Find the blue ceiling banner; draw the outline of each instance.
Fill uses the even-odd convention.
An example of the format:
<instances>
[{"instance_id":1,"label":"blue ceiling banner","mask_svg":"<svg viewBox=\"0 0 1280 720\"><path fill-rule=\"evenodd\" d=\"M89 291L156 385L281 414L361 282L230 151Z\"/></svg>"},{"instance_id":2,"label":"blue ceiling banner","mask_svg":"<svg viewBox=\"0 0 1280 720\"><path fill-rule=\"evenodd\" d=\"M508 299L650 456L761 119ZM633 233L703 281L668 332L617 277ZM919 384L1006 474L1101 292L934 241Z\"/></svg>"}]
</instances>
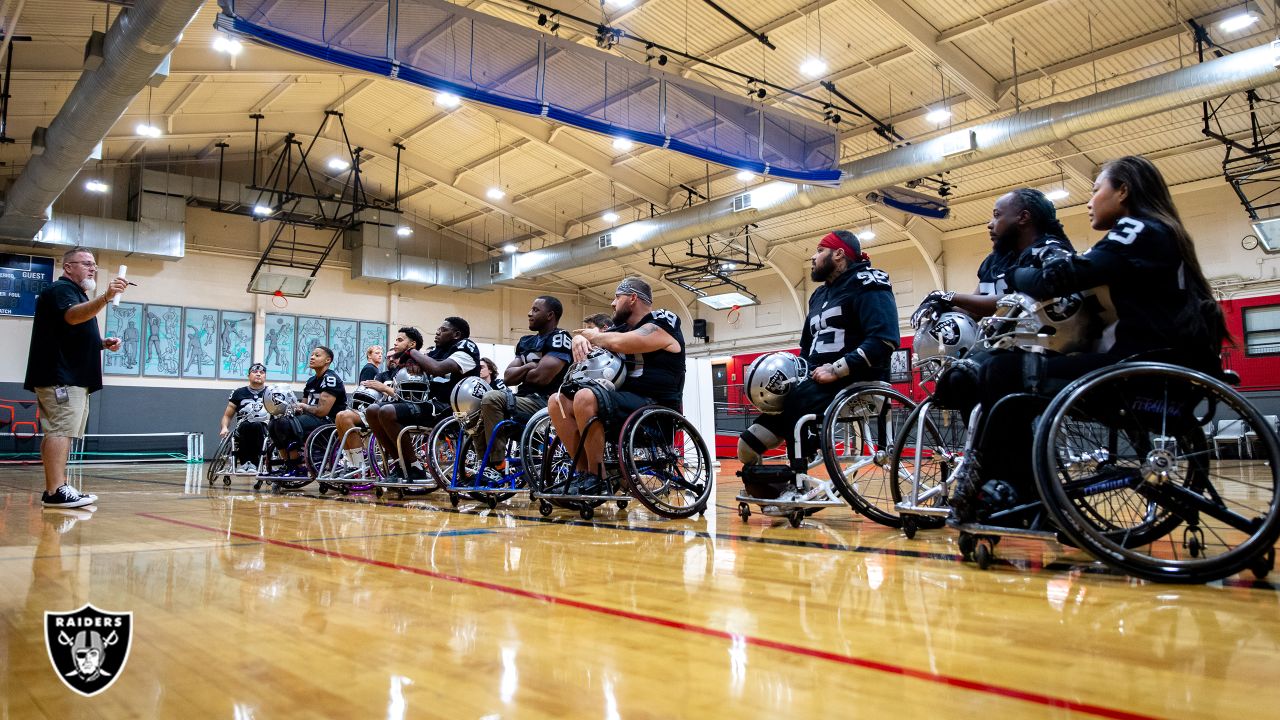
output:
<instances>
[{"instance_id":1,"label":"blue ceiling banner","mask_svg":"<svg viewBox=\"0 0 1280 720\"><path fill-rule=\"evenodd\" d=\"M304 0L220 0L221 11L214 25L222 31L327 62L399 80L513 111L544 117L573 127L671 150L719 164L777 178L815 184L839 185L839 140L833 127L610 54L440 0L332 0L321 3Z\"/></svg>"}]
</instances>

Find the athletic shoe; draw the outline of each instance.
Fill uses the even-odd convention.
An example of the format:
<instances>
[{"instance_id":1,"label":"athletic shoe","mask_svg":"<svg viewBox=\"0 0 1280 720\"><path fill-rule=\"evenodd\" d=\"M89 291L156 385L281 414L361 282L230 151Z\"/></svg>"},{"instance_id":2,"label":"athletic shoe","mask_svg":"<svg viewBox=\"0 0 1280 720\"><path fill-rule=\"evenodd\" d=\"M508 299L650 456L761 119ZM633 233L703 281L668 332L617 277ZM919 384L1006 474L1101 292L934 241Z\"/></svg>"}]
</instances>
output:
<instances>
[{"instance_id":1,"label":"athletic shoe","mask_svg":"<svg viewBox=\"0 0 1280 720\"><path fill-rule=\"evenodd\" d=\"M569 483L566 495L600 495L609 494L609 490L607 484L597 475L588 471L577 473L573 480Z\"/></svg>"},{"instance_id":2,"label":"athletic shoe","mask_svg":"<svg viewBox=\"0 0 1280 720\"><path fill-rule=\"evenodd\" d=\"M45 508L75 508L90 505L96 502L98 497L92 494L82 494L68 484L63 484L52 493L46 492L42 494L42 503Z\"/></svg>"},{"instance_id":3,"label":"athletic shoe","mask_svg":"<svg viewBox=\"0 0 1280 720\"><path fill-rule=\"evenodd\" d=\"M257 473L257 467L255 463L246 461L239 468L238 472L243 473Z\"/></svg>"},{"instance_id":4,"label":"athletic shoe","mask_svg":"<svg viewBox=\"0 0 1280 720\"><path fill-rule=\"evenodd\" d=\"M949 480L953 485L953 491L949 501L952 508L952 520L959 524L973 523L977 521L980 507L980 494L983 483L979 458L977 451L971 451L964 456L959 467Z\"/></svg>"},{"instance_id":5,"label":"athletic shoe","mask_svg":"<svg viewBox=\"0 0 1280 720\"><path fill-rule=\"evenodd\" d=\"M427 480L429 477L424 467L419 463L414 463L409 466L407 476L403 481L407 483L418 483Z\"/></svg>"}]
</instances>

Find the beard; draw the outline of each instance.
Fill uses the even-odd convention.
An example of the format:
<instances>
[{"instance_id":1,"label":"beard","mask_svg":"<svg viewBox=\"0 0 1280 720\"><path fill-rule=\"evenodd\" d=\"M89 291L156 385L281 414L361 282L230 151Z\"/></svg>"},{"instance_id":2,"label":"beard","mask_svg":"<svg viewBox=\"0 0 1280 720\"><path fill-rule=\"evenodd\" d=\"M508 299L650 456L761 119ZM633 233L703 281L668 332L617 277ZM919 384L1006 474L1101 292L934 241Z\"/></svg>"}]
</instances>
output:
<instances>
[{"instance_id":1,"label":"beard","mask_svg":"<svg viewBox=\"0 0 1280 720\"><path fill-rule=\"evenodd\" d=\"M92 297L96 289L96 280L92 277L87 277L79 282L79 285L84 292Z\"/></svg>"},{"instance_id":2,"label":"beard","mask_svg":"<svg viewBox=\"0 0 1280 720\"><path fill-rule=\"evenodd\" d=\"M811 269L811 279L816 282L825 282L831 275L833 268L833 263L828 260L823 262L815 262Z\"/></svg>"},{"instance_id":3,"label":"beard","mask_svg":"<svg viewBox=\"0 0 1280 720\"><path fill-rule=\"evenodd\" d=\"M614 314L611 320L611 325L615 327L623 325L629 318L630 313L623 310L617 310Z\"/></svg>"},{"instance_id":4,"label":"beard","mask_svg":"<svg viewBox=\"0 0 1280 720\"><path fill-rule=\"evenodd\" d=\"M1013 233L1007 233L995 236L993 243L993 249L996 253L1005 254L1014 250L1017 246L1018 237Z\"/></svg>"}]
</instances>

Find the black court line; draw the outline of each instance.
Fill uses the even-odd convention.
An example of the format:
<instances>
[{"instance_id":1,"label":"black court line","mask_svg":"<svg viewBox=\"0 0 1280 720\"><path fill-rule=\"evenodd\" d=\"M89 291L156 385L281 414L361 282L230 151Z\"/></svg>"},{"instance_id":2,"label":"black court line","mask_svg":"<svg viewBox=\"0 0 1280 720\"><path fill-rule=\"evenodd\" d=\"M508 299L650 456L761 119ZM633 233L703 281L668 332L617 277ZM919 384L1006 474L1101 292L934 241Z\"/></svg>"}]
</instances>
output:
<instances>
[{"instance_id":1,"label":"black court line","mask_svg":"<svg viewBox=\"0 0 1280 720\"><path fill-rule=\"evenodd\" d=\"M586 527L595 527L632 532L671 535L688 535L708 539L802 548L820 549L833 551L942 561L963 562L961 556L951 553L931 552L780 538L769 538L721 533L712 534L705 531L655 527L641 527L601 522L517 514L511 509L497 511L514 519L540 523ZM392 501L342 495L321 495L298 491L266 492L268 497L297 497L317 500L475 516L482 516L475 512L458 508L411 504L418 501ZM1129 579L1128 575L1114 570L1096 560L1085 566L1060 559L1047 564L1032 560L1011 560L997 556L992 563L1021 571L1049 571L1053 572L1077 570L1088 575ZM1205 587L1228 587L1280 592L1280 585L1265 580L1236 577L1201 585ZM81 477L122 482L136 482L185 488L187 484L157 480L138 480L86 474ZM202 486L203 490L223 490L224 487ZM232 487L225 487L226 492L233 492ZM207 494L192 497L212 497Z\"/></svg>"}]
</instances>

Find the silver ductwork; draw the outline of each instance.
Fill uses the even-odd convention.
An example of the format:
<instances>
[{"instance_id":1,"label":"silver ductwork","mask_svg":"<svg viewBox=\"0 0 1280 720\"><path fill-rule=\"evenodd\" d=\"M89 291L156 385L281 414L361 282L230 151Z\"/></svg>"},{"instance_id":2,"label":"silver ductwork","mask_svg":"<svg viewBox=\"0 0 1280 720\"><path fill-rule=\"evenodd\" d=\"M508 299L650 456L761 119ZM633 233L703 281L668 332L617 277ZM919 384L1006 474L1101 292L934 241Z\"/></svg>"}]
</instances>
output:
<instances>
[{"instance_id":1,"label":"silver ductwork","mask_svg":"<svg viewBox=\"0 0 1280 720\"><path fill-rule=\"evenodd\" d=\"M1086 132L1280 81L1280 75L1271 46L1265 45L1072 101L1052 104L842 165L844 178L840 186L831 188L775 181L763 184L745 192L653 218L630 223L517 256L515 266L491 275L489 259L470 266L476 287L526 276L537 276L622 257L707 234L721 232L868 191L1040 147Z\"/></svg>"},{"instance_id":2,"label":"silver ductwork","mask_svg":"<svg viewBox=\"0 0 1280 720\"><path fill-rule=\"evenodd\" d=\"M71 214L58 214L46 223L41 232L40 242L69 247L81 246L93 250L100 250L132 255L140 255L168 260L181 259L185 254L185 223L158 217L143 217L136 221L130 221Z\"/></svg>"},{"instance_id":3,"label":"silver ductwork","mask_svg":"<svg viewBox=\"0 0 1280 720\"><path fill-rule=\"evenodd\" d=\"M0 220L0 237L30 241L46 222L48 209L77 175L95 147L116 123L136 96L156 73L202 5L202 0L139 0L134 6L119 16L106 35L102 63L97 69L85 70L46 132L44 154L33 155L9 191Z\"/></svg>"},{"instance_id":4,"label":"silver ductwork","mask_svg":"<svg viewBox=\"0 0 1280 720\"><path fill-rule=\"evenodd\" d=\"M435 285L463 289L470 287L467 264L405 254L393 248L380 247L373 245L362 245L351 250L351 278L389 282L404 282L417 286L430 287Z\"/></svg>"}]
</instances>

